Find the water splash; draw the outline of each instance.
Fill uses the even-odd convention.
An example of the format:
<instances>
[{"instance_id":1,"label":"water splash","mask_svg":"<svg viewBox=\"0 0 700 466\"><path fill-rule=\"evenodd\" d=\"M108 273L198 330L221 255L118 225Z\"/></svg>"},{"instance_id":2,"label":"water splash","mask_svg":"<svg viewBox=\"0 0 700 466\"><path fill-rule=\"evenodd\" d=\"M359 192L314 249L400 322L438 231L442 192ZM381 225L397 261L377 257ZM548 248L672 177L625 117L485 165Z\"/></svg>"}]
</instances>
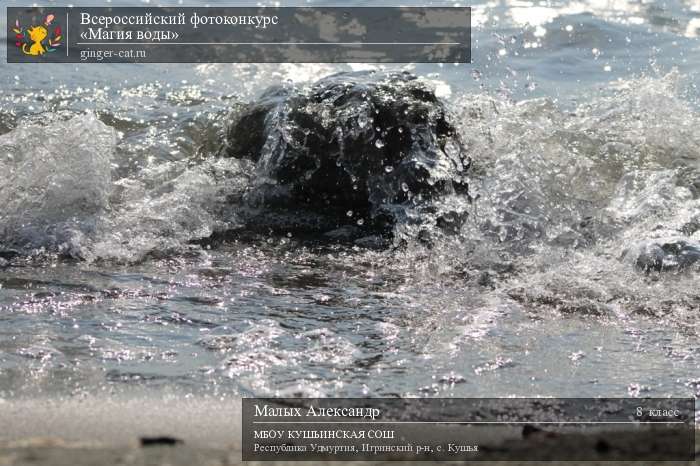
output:
<instances>
[{"instance_id":1,"label":"water splash","mask_svg":"<svg viewBox=\"0 0 700 466\"><path fill-rule=\"evenodd\" d=\"M5 179L0 186L0 244L27 252L38 250L55 250L72 257L84 257L82 246L85 237L94 234L101 217L110 210L109 197L111 186L111 165L117 142L116 132L96 119L94 115L86 114L64 121L51 121L46 125L23 125L0 137L0 171Z\"/></svg>"}]
</instances>

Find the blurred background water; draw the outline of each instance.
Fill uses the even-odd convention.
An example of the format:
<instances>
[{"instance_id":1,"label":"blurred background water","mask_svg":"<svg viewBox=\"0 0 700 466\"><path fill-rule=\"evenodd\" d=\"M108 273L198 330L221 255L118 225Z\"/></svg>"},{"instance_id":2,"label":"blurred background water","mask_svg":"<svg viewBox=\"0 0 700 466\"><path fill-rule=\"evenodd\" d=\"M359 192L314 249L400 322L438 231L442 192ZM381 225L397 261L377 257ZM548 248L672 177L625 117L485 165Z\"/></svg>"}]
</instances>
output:
<instances>
[{"instance_id":1,"label":"blurred background water","mask_svg":"<svg viewBox=\"0 0 700 466\"><path fill-rule=\"evenodd\" d=\"M452 112L472 155L473 212L461 235L430 248L411 243L399 250L378 251L339 245L311 246L292 236L231 243L210 250L190 243L236 224L227 197L247 184L250 168L236 160L196 156L215 148L232 102L251 100L271 84L300 85L338 71L376 68L371 65L283 64L125 65L2 65L0 74L0 244L26 247L31 257L0 261L0 398L151 390L213 395L400 396L700 396L700 291L697 271L645 274L624 258L624 251L649 241L671 239L700 240L700 120L697 85L700 81L700 2L692 0L662 2L617 0L545 1L509 0L473 3L472 64L396 65L385 68L410 70L431 83ZM113 1L114 6L178 5L174 2ZM186 2L186 6L222 5L218 2ZM100 2L82 1L73 5L97 6ZM339 5L308 1L302 5Z\"/></svg>"}]
</instances>

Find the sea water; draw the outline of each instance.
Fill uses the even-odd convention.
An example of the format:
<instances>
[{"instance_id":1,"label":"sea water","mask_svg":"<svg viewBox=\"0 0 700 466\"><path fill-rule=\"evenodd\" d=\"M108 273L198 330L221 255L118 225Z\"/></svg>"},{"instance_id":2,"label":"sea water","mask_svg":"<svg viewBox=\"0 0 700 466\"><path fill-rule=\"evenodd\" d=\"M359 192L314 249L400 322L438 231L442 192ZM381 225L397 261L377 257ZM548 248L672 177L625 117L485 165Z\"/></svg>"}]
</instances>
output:
<instances>
[{"instance_id":1,"label":"sea water","mask_svg":"<svg viewBox=\"0 0 700 466\"><path fill-rule=\"evenodd\" d=\"M380 68L376 65L268 64L136 65L132 64L4 65L0 66L0 249L22 251L19 257L0 259L0 398L60 397L144 391L228 397L253 396L700 396L700 291L698 269L663 273L638 271L624 252L650 241L672 239L700 242L700 40L700 4L692 0L657 2L538 1L474 2L472 64L388 65L381 68L412 71L432 86L451 111L472 159L470 216L460 235L427 247L400 229L405 245L378 250L351 245L310 243L290 233L208 247L196 241L240 225L229 199L252 183L253 168L243 161L214 157L233 103L253 99L269 85L303 85L338 71ZM119 1L122 6L177 5L169 2ZM304 2L304 6L333 4L328 2Z\"/></svg>"}]
</instances>

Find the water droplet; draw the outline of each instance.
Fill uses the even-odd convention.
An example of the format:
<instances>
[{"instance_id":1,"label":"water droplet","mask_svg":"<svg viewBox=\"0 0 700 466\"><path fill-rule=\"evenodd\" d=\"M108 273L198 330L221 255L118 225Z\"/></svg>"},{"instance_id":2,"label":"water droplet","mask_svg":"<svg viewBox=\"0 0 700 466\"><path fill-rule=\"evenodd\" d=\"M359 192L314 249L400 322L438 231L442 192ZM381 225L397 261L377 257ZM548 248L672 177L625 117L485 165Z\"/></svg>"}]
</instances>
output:
<instances>
[{"instance_id":1,"label":"water droplet","mask_svg":"<svg viewBox=\"0 0 700 466\"><path fill-rule=\"evenodd\" d=\"M407 192L409 191L409 187L408 187L407 183L403 182L401 185L401 189L405 192Z\"/></svg>"},{"instance_id":2,"label":"water droplet","mask_svg":"<svg viewBox=\"0 0 700 466\"><path fill-rule=\"evenodd\" d=\"M386 173L391 173L394 169L394 167L390 165L388 165L384 167Z\"/></svg>"},{"instance_id":3,"label":"water droplet","mask_svg":"<svg viewBox=\"0 0 700 466\"><path fill-rule=\"evenodd\" d=\"M360 218L361 219L358 219L356 223L358 224L356 225L362 226L364 223L364 219Z\"/></svg>"},{"instance_id":4,"label":"water droplet","mask_svg":"<svg viewBox=\"0 0 700 466\"><path fill-rule=\"evenodd\" d=\"M506 241L507 237L507 233L508 233L506 228L502 226L500 226L498 230L498 236L500 241L502 242Z\"/></svg>"},{"instance_id":5,"label":"water droplet","mask_svg":"<svg viewBox=\"0 0 700 466\"><path fill-rule=\"evenodd\" d=\"M444 151L445 153L454 160L459 160L459 159L461 152L460 148L455 141L451 140L450 140L445 144Z\"/></svg>"},{"instance_id":6,"label":"water droplet","mask_svg":"<svg viewBox=\"0 0 700 466\"><path fill-rule=\"evenodd\" d=\"M385 144L383 140L379 139L378 138L375 142L375 147L377 147L379 149L383 148Z\"/></svg>"},{"instance_id":7,"label":"water droplet","mask_svg":"<svg viewBox=\"0 0 700 466\"><path fill-rule=\"evenodd\" d=\"M348 217L352 217L353 216L353 212L352 210L348 210L346 213L346 214Z\"/></svg>"},{"instance_id":8,"label":"water droplet","mask_svg":"<svg viewBox=\"0 0 700 466\"><path fill-rule=\"evenodd\" d=\"M403 133L404 131L403 127L399 127L398 130L399 133Z\"/></svg>"},{"instance_id":9,"label":"water droplet","mask_svg":"<svg viewBox=\"0 0 700 466\"><path fill-rule=\"evenodd\" d=\"M368 120L369 120L366 114L362 114L358 116L357 121L358 126L362 129L368 124Z\"/></svg>"}]
</instances>

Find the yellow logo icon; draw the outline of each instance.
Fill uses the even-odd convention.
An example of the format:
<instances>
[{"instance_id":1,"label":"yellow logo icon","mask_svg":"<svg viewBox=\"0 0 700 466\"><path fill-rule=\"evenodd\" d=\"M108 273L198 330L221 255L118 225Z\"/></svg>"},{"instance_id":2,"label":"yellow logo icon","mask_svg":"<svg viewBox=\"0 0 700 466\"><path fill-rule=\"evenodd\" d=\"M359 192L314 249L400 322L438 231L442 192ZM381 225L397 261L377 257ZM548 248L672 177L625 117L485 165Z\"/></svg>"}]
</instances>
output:
<instances>
[{"instance_id":1,"label":"yellow logo icon","mask_svg":"<svg viewBox=\"0 0 700 466\"><path fill-rule=\"evenodd\" d=\"M25 55L36 56L40 56L48 52L53 52L61 45L62 33L60 26L56 24L52 29L51 24L56 16L49 14L42 25L33 25L25 30L21 27L19 19L16 20L14 30L16 41L15 45L22 50Z\"/></svg>"}]
</instances>

